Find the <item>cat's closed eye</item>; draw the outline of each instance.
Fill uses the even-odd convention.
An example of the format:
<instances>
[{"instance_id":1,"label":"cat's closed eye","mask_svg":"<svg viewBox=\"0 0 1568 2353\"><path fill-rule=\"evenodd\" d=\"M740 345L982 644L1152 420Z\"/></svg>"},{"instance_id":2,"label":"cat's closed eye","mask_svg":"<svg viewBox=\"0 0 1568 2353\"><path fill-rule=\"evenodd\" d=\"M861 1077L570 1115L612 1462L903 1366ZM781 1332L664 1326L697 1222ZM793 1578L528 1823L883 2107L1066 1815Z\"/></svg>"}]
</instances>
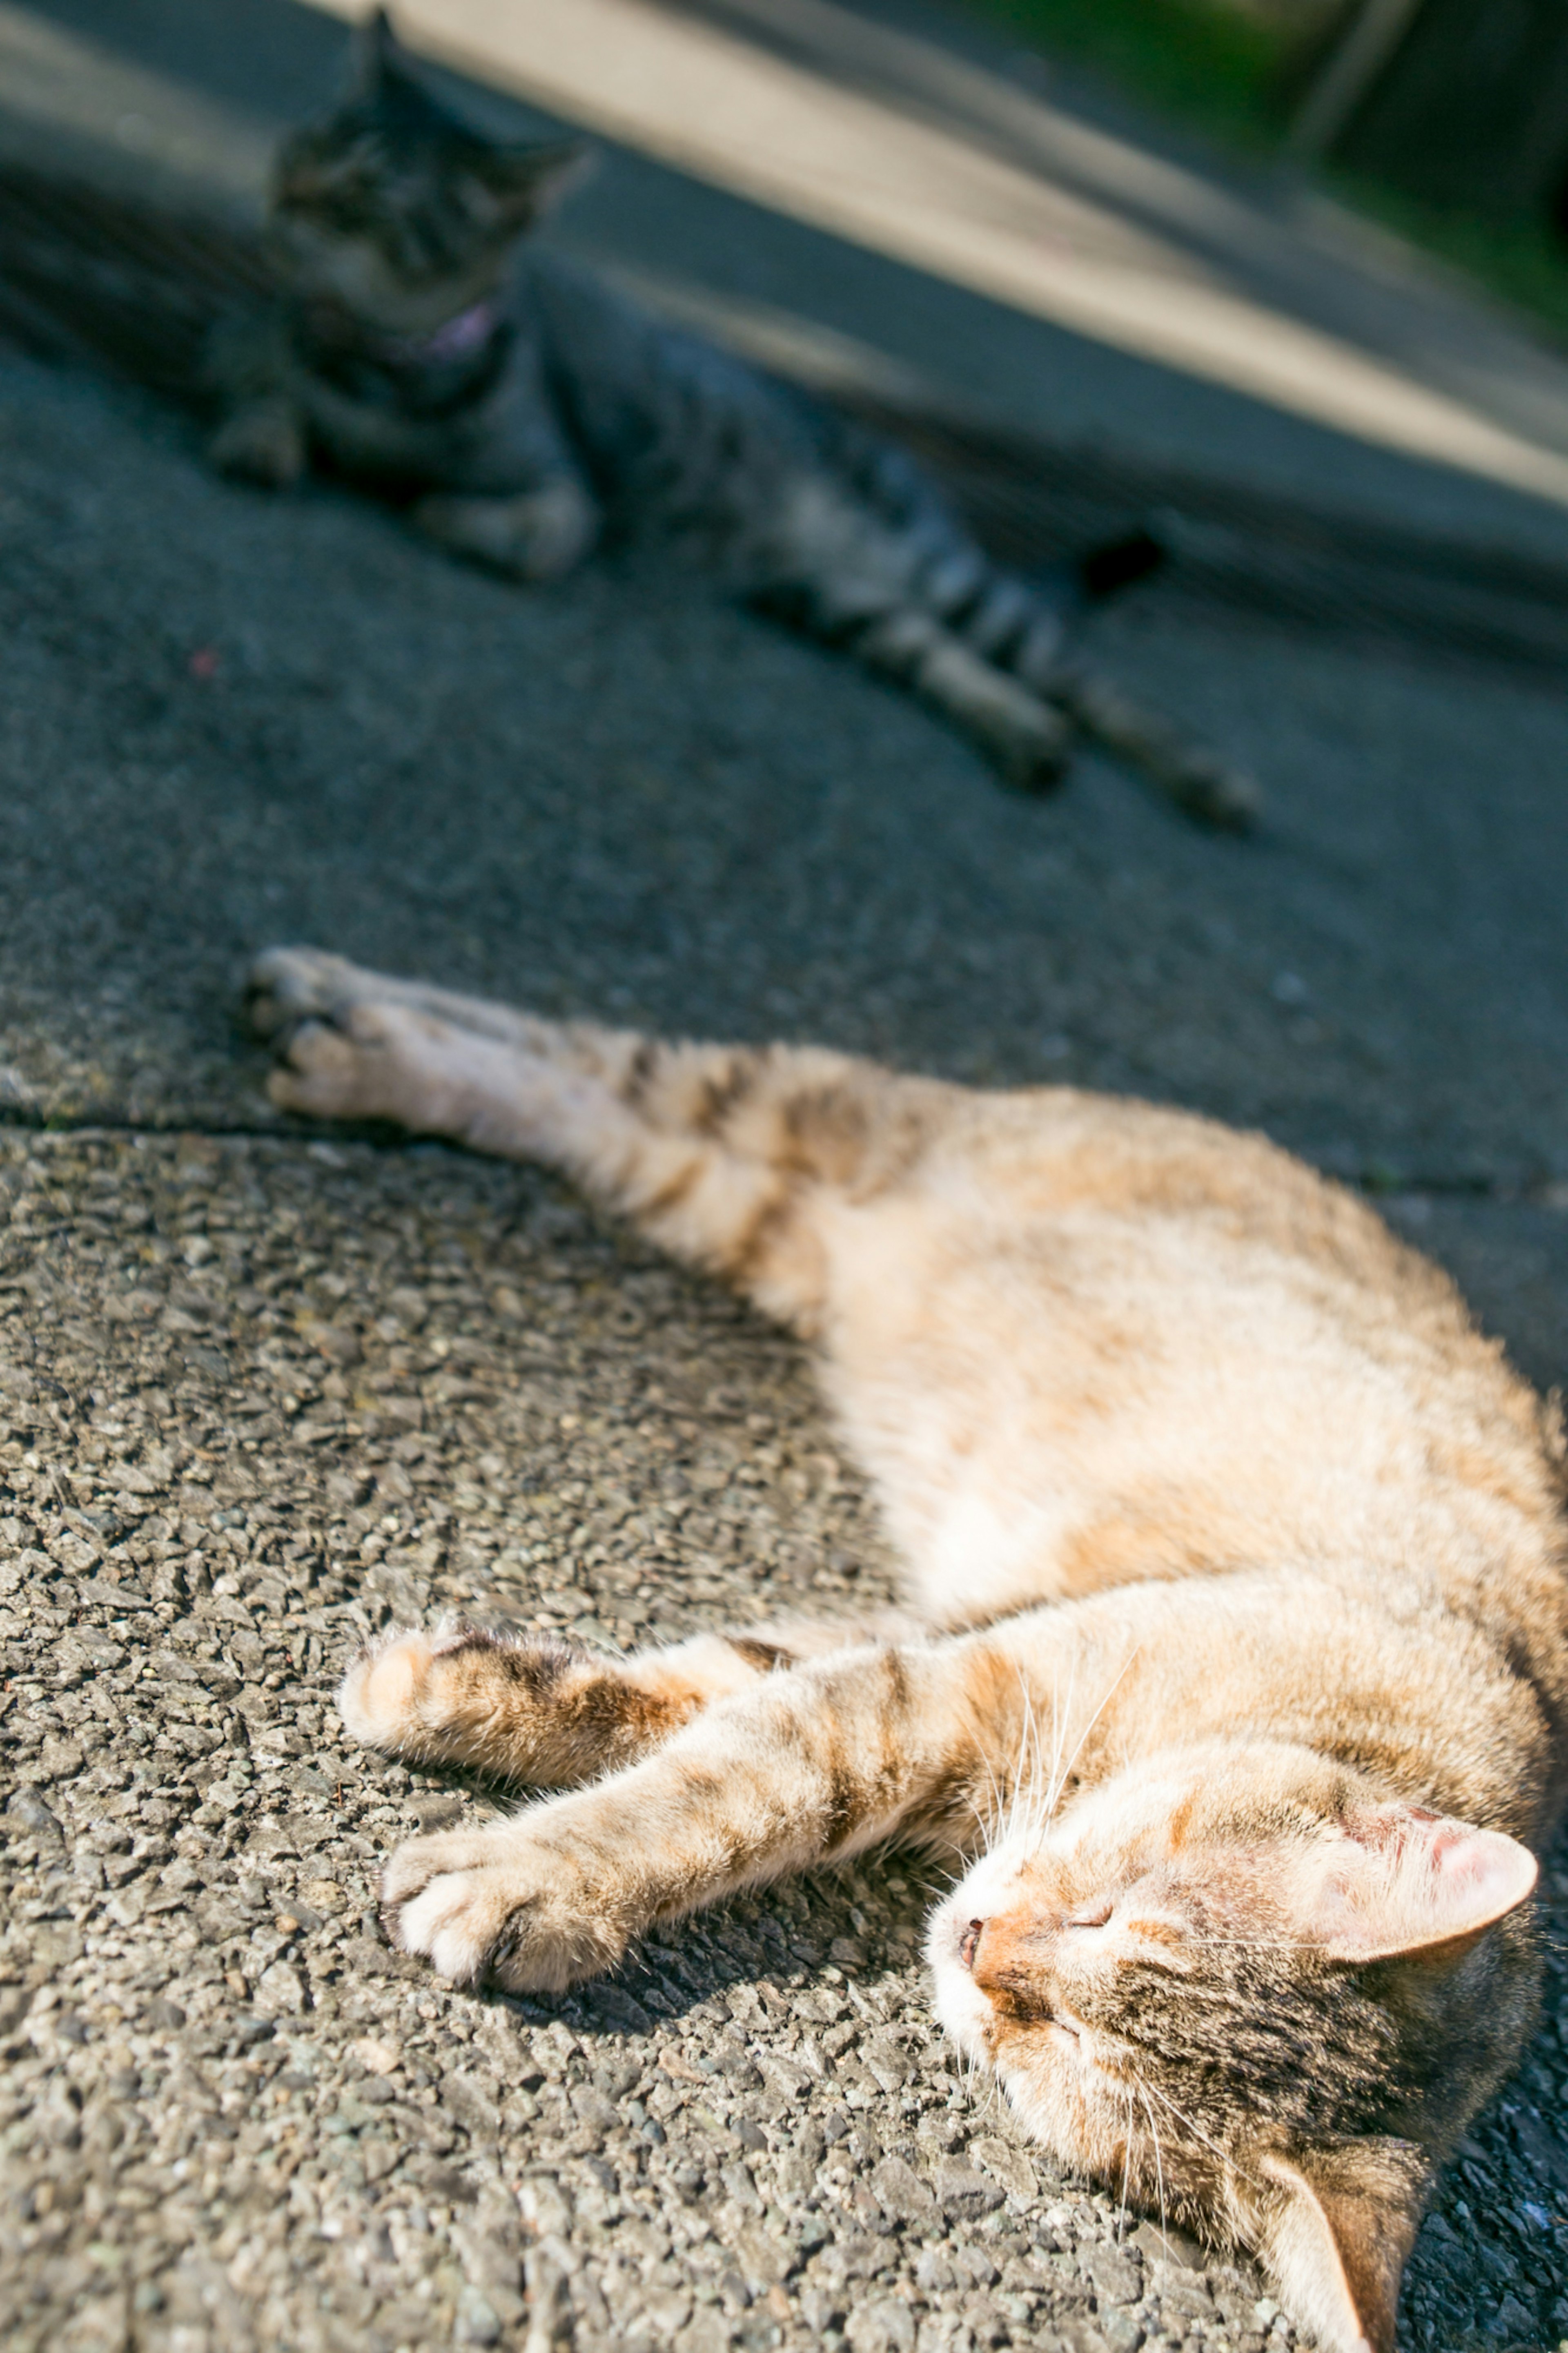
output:
<instances>
[{"instance_id":1,"label":"cat's closed eye","mask_svg":"<svg viewBox=\"0 0 1568 2353\"><path fill-rule=\"evenodd\" d=\"M1109 1897L1079 1908L1066 1920L1063 1926L1074 1930L1097 1929L1108 1924L1113 1916L1114 1905L1112 1899Z\"/></svg>"}]
</instances>

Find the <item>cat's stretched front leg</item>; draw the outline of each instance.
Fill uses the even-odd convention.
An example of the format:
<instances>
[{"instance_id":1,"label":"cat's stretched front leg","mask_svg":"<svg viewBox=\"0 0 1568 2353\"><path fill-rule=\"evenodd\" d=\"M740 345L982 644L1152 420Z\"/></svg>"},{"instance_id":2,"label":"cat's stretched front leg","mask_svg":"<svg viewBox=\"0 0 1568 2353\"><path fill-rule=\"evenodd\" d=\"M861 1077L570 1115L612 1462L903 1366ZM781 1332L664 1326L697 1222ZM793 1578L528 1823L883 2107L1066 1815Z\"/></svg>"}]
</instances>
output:
<instances>
[{"instance_id":1,"label":"cat's stretched front leg","mask_svg":"<svg viewBox=\"0 0 1568 2353\"><path fill-rule=\"evenodd\" d=\"M953 1643L935 1648L867 1647L752 1680L747 1687L710 1704L643 1761L593 1786L482 1830L413 1840L394 1856L384 1879L384 1914L395 1940L456 1981L555 1991L616 1965L637 1936L656 1924L826 1859L848 1855L901 1831L931 1832L978 1767L971 1692L975 1664L971 1645Z\"/></svg>"},{"instance_id":2,"label":"cat's stretched front leg","mask_svg":"<svg viewBox=\"0 0 1568 2353\"><path fill-rule=\"evenodd\" d=\"M454 1765L542 1787L567 1787L640 1760L715 1702L743 1691L763 1675L866 1640L867 1629L795 1621L731 1635L702 1634L673 1646L623 1656L596 1651L548 1634L503 1635L468 1626L400 1630L367 1649L349 1670L339 1694L339 1707L349 1732L366 1745L420 1765Z\"/></svg>"},{"instance_id":3,"label":"cat's stretched front leg","mask_svg":"<svg viewBox=\"0 0 1568 2353\"><path fill-rule=\"evenodd\" d=\"M310 458L306 421L291 380L286 332L280 317L275 315L223 323L212 334L204 359L204 375L221 408L221 417L207 441L207 458L217 472L268 489L290 489L304 473Z\"/></svg>"}]
</instances>

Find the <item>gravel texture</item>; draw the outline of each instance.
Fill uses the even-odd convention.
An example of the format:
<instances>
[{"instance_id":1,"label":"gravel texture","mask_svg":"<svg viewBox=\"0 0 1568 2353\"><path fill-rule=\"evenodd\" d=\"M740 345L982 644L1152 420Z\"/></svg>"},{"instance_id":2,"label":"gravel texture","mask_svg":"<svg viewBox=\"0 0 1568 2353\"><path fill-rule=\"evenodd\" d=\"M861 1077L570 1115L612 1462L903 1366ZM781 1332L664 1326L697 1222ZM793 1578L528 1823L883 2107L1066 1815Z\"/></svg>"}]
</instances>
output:
<instances>
[{"instance_id":1,"label":"gravel texture","mask_svg":"<svg viewBox=\"0 0 1568 2353\"><path fill-rule=\"evenodd\" d=\"M731 1302L590 1217L547 1179L428 1149L84 1134L7 1141L0 1155L0 1577L16 1760L0 1970L12 2344L95 2347L211 2348L529 2344L766 2347L844 2341L857 2353L1031 2343L1089 2353L1198 2342L1247 2353L1291 2339L1255 2278L1062 2179L958 2073L931 2021L918 1957L923 1874L896 1857L737 1903L650 1947L615 1983L554 2005L454 1994L384 1946L374 1915L376 1862L395 1840L486 1804L451 1781L380 1764L342 1742L330 1701L335 1668L364 1630L442 1606L619 1643L668 1637L742 1609L886 1597L889 1570L794 1350ZM1413 2342L1551 2341L1564 2233L1554 2111L1568 2040L1552 2026L1428 2224L1409 2300Z\"/></svg>"},{"instance_id":2,"label":"gravel texture","mask_svg":"<svg viewBox=\"0 0 1568 2353\"><path fill-rule=\"evenodd\" d=\"M1568 977L1560 911L1568 703L1500 680L1180 622L1150 598L1106 633L1128 679L1215 728L1268 780L1271 830L1252 847L1205 840L1095 764L1048 806L1009 800L938 727L850 670L626 559L538 598L449 567L375 512L327 494L272 504L207 481L177 427L135 401L14 361L0 362L0 780L8 817L0 932L0 1637L5 1651L1 2302L17 2353L444 2346L932 2348L1246 2348L1292 2342L1256 2277L1059 2177L956 2072L931 2023L917 1950L927 1885L897 1856L711 1914L581 2000L545 2006L457 1995L386 1949L373 1915L377 1861L401 1836L489 1801L341 1746L331 1694L363 1631L444 1606L624 1643L805 1599L829 1608L888 1592L890 1567L792 1345L532 1173L373 1138L311 1139L271 1118L232 1012L245 951L289 936L543 1004L732 1034L813 1034L979 1080L1069 1075L1200 1103L1372 1176L1543 1381L1568 1371L1568 1126L1560 1057ZM1568 2000L1557 1972L1539 2041L1447 2184L1410 2274L1406 2341L1426 2349L1568 2341ZM1568 1901L1563 1858L1547 1879L1553 1954Z\"/></svg>"}]
</instances>

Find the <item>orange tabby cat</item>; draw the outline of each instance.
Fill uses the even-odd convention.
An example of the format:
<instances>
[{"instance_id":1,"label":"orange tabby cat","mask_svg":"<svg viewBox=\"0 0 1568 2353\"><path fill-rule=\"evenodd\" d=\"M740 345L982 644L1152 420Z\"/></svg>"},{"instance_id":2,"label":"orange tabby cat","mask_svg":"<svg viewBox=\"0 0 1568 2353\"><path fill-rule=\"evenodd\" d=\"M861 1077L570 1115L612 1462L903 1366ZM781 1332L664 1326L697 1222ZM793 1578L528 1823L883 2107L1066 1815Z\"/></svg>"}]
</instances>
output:
<instances>
[{"instance_id":1,"label":"orange tabby cat","mask_svg":"<svg viewBox=\"0 0 1568 2353\"><path fill-rule=\"evenodd\" d=\"M561 1168L676 1253L723 1275L817 1345L827 1390L908 1564L910 1620L895 1640L825 1628L712 1637L626 1659L468 1630L400 1633L353 1665L341 1704L355 1736L393 1753L578 1788L483 1829L414 1840L387 1868L386 1915L398 1941L454 1979L553 1989L615 1965L642 1930L740 1888L898 1836L969 1865L931 1926L940 2014L963 2051L994 2068L1026 2124L1061 2157L1261 2254L1292 2311L1334 2353L1392 2346L1399 2279L1435 2170L1514 2059L1531 2019L1539 1976L1526 1905L1562 1791L1568 1655L1563 1494L1554 1429L1441 1274L1395 1242L1366 1208L1265 1143L1182 1114L1059 1089L983 1094L812 1050L712 1049L565 1026L378 976L309 951L273 951L256 967L257 1018L278 1042L277 1101L310 1113L387 1119Z\"/></svg>"}]
</instances>

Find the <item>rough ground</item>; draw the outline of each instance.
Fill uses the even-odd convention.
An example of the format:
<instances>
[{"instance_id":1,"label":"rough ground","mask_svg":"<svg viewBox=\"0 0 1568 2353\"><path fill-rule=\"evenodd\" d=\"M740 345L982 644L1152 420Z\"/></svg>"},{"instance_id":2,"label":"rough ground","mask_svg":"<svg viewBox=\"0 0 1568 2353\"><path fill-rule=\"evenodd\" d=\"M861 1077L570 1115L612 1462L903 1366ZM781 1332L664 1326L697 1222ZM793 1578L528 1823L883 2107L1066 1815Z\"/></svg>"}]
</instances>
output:
<instances>
[{"instance_id":1,"label":"rough ground","mask_svg":"<svg viewBox=\"0 0 1568 2353\"><path fill-rule=\"evenodd\" d=\"M0 365L0 749L7 847L0 890L0 1586L10 1756L0 2005L8 2343L170 2353L460 2344L886 2348L1286 2347L1293 2336L1254 2277L1058 2177L959 2081L931 2027L916 1952L925 1888L896 1858L730 1906L593 1995L551 2009L455 1995L386 1950L373 1918L377 1859L408 1830L486 1801L342 1746L331 1693L363 1629L447 1604L625 1642L810 1590L819 1605L886 1588L889 1569L794 1348L531 1174L374 1138L310 1139L272 1121L233 1011L244 953L288 936L543 1003L715 1031L809 1033L981 1080L1066 1075L1177 1097L1271 1130L1386 1192L1542 1381L1568 1370L1568 1116L1563 1086L1565 701L1500 676L1194 624L1146 598L1106 635L1127 676L1219 733L1268 780L1271 828L1255 845L1210 842L1091 763L1056 804L1013 801L924 717L832 662L625 559L537 598L449 567L375 512L325 494L275 505L208 482L174 425L93 385L12 361ZM1560 1974L1528 2065L1469 2145L1423 2236L1405 2308L1411 2347L1551 2347L1568 2337L1568 2007ZM1561 1861L1547 1887L1552 1935L1568 1907Z\"/></svg>"}]
</instances>

